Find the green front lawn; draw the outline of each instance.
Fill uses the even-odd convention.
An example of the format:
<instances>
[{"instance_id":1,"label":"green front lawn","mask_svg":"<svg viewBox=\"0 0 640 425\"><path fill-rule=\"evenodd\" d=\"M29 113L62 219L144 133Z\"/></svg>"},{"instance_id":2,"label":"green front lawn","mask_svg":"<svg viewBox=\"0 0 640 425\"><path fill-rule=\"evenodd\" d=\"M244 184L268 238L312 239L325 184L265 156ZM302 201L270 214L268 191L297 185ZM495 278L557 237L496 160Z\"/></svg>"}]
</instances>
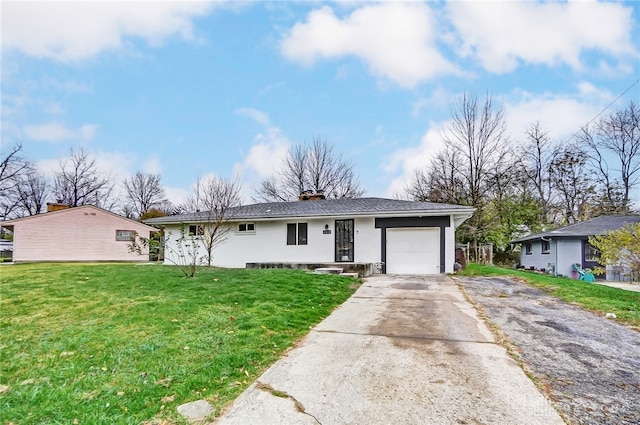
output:
<instances>
[{"instance_id":1,"label":"green front lawn","mask_svg":"<svg viewBox=\"0 0 640 425\"><path fill-rule=\"evenodd\" d=\"M352 279L287 270L237 270L203 269L192 279L185 279L177 268L159 265L139 266L124 264L33 264L0 267L1 296L0 373L0 423L31 424L57 423L64 424L138 424L145 421L156 423L182 423L175 410L176 405L206 398L218 411L236 397L288 348L353 293L357 282Z\"/></svg>"},{"instance_id":2,"label":"green front lawn","mask_svg":"<svg viewBox=\"0 0 640 425\"><path fill-rule=\"evenodd\" d=\"M470 263L461 274L467 276L511 276L519 278L531 285L540 288L553 295L567 302L572 303L603 315L607 313L615 313L619 321L640 329L640 292L634 292L562 277L555 277L534 272L501 268L493 266L484 266Z\"/></svg>"}]
</instances>

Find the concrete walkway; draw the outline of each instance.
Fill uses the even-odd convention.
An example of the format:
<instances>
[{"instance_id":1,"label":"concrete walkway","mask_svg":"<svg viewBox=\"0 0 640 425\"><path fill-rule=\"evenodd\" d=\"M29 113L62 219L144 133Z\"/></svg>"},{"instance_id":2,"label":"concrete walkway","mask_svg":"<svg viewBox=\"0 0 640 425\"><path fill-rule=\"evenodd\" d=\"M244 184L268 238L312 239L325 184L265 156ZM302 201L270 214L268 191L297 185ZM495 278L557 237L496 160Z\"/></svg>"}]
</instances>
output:
<instances>
[{"instance_id":1,"label":"concrete walkway","mask_svg":"<svg viewBox=\"0 0 640 425\"><path fill-rule=\"evenodd\" d=\"M597 281L593 283L596 284L608 286L619 289L636 292L640 292L640 284L633 282L635 283L630 283L610 281Z\"/></svg>"},{"instance_id":2,"label":"concrete walkway","mask_svg":"<svg viewBox=\"0 0 640 425\"><path fill-rule=\"evenodd\" d=\"M560 424L564 423L546 399L500 346L495 343L492 335L452 280L445 276L411 277L382 275L367 279L355 294L331 315L311 331L301 344L272 366L248 390L243 393L217 421L217 425L244 424L480 424Z\"/></svg>"}]
</instances>

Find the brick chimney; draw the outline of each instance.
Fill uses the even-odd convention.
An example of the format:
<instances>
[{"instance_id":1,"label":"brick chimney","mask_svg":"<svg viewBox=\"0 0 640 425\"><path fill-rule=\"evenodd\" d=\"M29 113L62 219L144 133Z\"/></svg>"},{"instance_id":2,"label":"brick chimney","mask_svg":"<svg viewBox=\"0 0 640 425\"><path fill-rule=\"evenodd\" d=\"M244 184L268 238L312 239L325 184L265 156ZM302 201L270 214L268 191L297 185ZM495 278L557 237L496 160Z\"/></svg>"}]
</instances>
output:
<instances>
[{"instance_id":1,"label":"brick chimney","mask_svg":"<svg viewBox=\"0 0 640 425\"><path fill-rule=\"evenodd\" d=\"M322 190L319 190L314 193L313 191L309 190L302 192L299 196L299 201L316 200L322 200L326 199L324 194Z\"/></svg>"},{"instance_id":2,"label":"brick chimney","mask_svg":"<svg viewBox=\"0 0 640 425\"><path fill-rule=\"evenodd\" d=\"M66 209L70 208L70 206L66 204L60 203L47 203L47 212L52 212Z\"/></svg>"}]
</instances>

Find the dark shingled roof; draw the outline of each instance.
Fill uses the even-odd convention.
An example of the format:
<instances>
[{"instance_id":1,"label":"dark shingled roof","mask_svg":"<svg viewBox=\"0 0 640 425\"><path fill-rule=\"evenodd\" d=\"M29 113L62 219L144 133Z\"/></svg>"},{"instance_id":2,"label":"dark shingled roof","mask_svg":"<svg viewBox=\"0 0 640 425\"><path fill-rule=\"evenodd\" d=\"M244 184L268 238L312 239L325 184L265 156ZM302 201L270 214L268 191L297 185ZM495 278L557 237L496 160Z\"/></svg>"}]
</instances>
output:
<instances>
[{"instance_id":1,"label":"dark shingled roof","mask_svg":"<svg viewBox=\"0 0 640 425\"><path fill-rule=\"evenodd\" d=\"M425 202L399 200L379 198L345 198L341 199L312 200L288 202L264 203L239 206L230 210L227 216L228 220L248 220L278 218L301 217L350 216L374 215L379 216L416 214L425 215L431 215L457 213L473 213L474 208L456 205ZM154 218L143 221L148 224L161 224L191 222L196 222L206 220L207 212L194 213Z\"/></svg>"},{"instance_id":2,"label":"dark shingled roof","mask_svg":"<svg viewBox=\"0 0 640 425\"><path fill-rule=\"evenodd\" d=\"M581 238L603 234L610 231L619 229L627 224L635 224L640 223L640 215L622 215L620 216L601 216L596 218L546 232L533 234L515 239L511 243L520 243L528 241L537 240L542 238L565 237L572 237Z\"/></svg>"}]
</instances>

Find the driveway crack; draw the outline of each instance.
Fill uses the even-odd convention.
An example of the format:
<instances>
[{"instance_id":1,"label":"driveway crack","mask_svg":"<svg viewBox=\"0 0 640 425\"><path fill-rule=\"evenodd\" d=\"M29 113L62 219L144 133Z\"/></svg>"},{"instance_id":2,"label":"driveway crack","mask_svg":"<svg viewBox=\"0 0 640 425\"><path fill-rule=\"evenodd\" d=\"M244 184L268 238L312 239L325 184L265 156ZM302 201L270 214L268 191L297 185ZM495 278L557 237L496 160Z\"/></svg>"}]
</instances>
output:
<instances>
[{"instance_id":1,"label":"driveway crack","mask_svg":"<svg viewBox=\"0 0 640 425\"><path fill-rule=\"evenodd\" d=\"M285 392L278 390L274 389L271 385L256 381L256 388L268 392L272 395L276 397L285 398L289 399L294 402L294 405L297 411L301 413L309 416L315 420L319 425L323 424L312 414L307 412L303 404L294 397Z\"/></svg>"}]
</instances>

